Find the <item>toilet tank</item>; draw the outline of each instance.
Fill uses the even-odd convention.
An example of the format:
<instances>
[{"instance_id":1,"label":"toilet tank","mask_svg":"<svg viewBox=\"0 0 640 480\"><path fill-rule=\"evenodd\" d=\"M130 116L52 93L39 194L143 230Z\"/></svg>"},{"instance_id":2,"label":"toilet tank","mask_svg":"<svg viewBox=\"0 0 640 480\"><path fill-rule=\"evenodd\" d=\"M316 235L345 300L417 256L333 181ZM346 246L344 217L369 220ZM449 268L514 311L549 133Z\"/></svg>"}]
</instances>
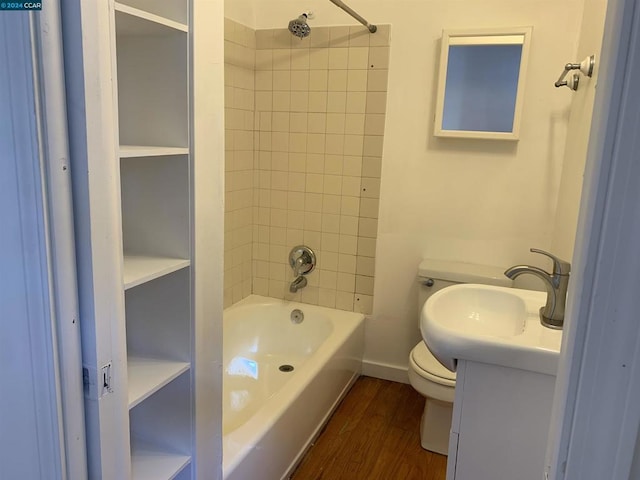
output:
<instances>
[{"instance_id":1,"label":"toilet tank","mask_svg":"<svg viewBox=\"0 0 640 480\"><path fill-rule=\"evenodd\" d=\"M421 310L429 296L445 287L462 283L473 283L508 287L512 287L512 280L504 275L505 268L501 267L483 265L451 261L424 259L420 264L418 268L418 280L420 284L419 293L419 310Z\"/></svg>"}]
</instances>

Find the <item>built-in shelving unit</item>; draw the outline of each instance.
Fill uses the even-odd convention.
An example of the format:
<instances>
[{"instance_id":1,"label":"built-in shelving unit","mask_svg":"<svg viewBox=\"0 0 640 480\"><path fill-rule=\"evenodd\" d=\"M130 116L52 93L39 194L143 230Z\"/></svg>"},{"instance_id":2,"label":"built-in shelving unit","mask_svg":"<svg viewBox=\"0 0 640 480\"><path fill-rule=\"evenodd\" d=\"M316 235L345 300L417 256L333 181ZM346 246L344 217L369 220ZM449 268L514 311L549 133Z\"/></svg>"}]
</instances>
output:
<instances>
[{"instance_id":1,"label":"built-in shelving unit","mask_svg":"<svg viewBox=\"0 0 640 480\"><path fill-rule=\"evenodd\" d=\"M129 356L128 361L129 408L133 408L146 398L183 373L189 370L190 364L186 362L180 362L149 358Z\"/></svg>"},{"instance_id":2,"label":"built-in shelving unit","mask_svg":"<svg viewBox=\"0 0 640 480\"><path fill-rule=\"evenodd\" d=\"M163 34L163 29L168 28L183 32L188 32L187 25L152 13L120 3L115 3L116 19L116 30L118 34L123 35L145 36Z\"/></svg>"},{"instance_id":3,"label":"built-in shelving unit","mask_svg":"<svg viewBox=\"0 0 640 480\"><path fill-rule=\"evenodd\" d=\"M168 453L163 449L142 440L132 439L132 477L136 479L145 480L155 480L161 478L166 478L173 479L191 462L190 456Z\"/></svg>"},{"instance_id":4,"label":"built-in shelving unit","mask_svg":"<svg viewBox=\"0 0 640 480\"><path fill-rule=\"evenodd\" d=\"M189 149L184 147L165 147L151 146L129 145L120 145L120 159L126 158L149 157L159 156L182 155L186 155L189 153Z\"/></svg>"},{"instance_id":5,"label":"built-in shelving unit","mask_svg":"<svg viewBox=\"0 0 640 480\"><path fill-rule=\"evenodd\" d=\"M154 256L124 255L124 288L129 289L176 271L189 266L189 260Z\"/></svg>"},{"instance_id":6,"label":"built-in shelving unit","mask_svg":"<svg viewBox=\"0 0 640 480\"><path fill-rule=\"evenodd\" d=\"M191 381L192 367L191 334L193 326L191 307L190 170L188 80L188 52L187 0L128 0L114 4L116 44L117 89L123 254L123 288L125 299L129 422L130 428L132 479L162 480L191 478L193 426Z\"/></svg>"}]
</instances>

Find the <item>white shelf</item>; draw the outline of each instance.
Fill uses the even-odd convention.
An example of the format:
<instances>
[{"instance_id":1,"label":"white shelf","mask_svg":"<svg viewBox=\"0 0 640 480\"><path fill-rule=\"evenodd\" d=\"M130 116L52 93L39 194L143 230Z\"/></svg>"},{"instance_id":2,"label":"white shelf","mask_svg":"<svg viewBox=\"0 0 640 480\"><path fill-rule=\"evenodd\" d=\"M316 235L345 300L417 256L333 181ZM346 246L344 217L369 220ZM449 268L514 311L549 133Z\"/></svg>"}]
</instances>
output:
<instances>
[{"instance_id":1,"label":"white shelf","mask_svg":"<svg viewBox=\"0 0 640 480\"><path fill-rule=\"evenodd\" d=\"M190 368L190 364L186 362L182 362L131 356L130 356L127 363L128 375L128 395L129 409L133 408L145 399L176 378Z\"/></svg>"},{"instance_id":2,"label":"white shelf","mask_svg":"<svg viewBox=\"0 0 640 480\"><path fill-rule=\"evenodd\" d=\"M171 480L187 466L191 461L191 457L184 455L167 452L152 444L133 437L131 440L131 449L132 479L137 480Z\"/></svg>"},{"instance_id":3,"label":"white shelf","mask_svg":"<svg viewBox=\"0 0 640 480\"><path fill-rule=\"evenodd\" d=\"M162 257L142 256L128 255L124 254L124 288L125 290L139 285L189 266L190 260Z\"/></svg>"},{"instance_id":4,"label":"white shelf","mask_svg":"<svg viewBox=\"0 0 640 480\"><path fill-rule=\"evenodd\" d=\"M120 146L119 154L120 158L150 157L155 156L189 155L189 149L185 147L174 147L152 146L124 145Z\"/></svg>"},{"instance_id":5,"label":"white shelf","mask_svg":"<svg viewBox=\"0 0 640 480\"><path fill-rule=\"evenodd\" d=\"M188 26L161 16L157 15L120 3L115 3L116 19L116 32L121 35L143 36L156 35L165 35L172 30L175 32L188 32Z\"/></svg>"}]
</instances>

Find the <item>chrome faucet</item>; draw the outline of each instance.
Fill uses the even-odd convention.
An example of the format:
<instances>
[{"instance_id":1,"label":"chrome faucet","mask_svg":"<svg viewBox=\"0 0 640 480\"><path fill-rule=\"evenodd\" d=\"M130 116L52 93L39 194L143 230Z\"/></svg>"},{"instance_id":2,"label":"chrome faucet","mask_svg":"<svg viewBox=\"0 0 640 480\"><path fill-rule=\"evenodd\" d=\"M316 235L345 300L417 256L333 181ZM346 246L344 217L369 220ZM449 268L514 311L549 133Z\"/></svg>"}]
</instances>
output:
<instances>
[{"instance_id":1,"label":"chrome faucet","mask_svg":"<svg viewBox=\"0 0 640 480\"><path fill-rule=\"evenodd\" d=\"M291 293L295 293L300 289L304 288L307 284L307 280L305 276L299 275L291 282L290 287L289 289Z\"/></svg>"},{"instance_id":2,"label":"chrome faucet","mask_svg":"<svg viewBox=\"0 0 640 480\"><path fill-rule=\"evenodd\" d=\"M315 269L316 261L316 256L313 250L304 245L299 245L292 248L289 255L289 263L293 271L294 279L291 283L289 289L291 293L295 293L307 285L307 280L305 276Z\"/></svg>"},{"instance_id":3,"label":"chrome faucet","mask_svg":"<svg viewBox=\"0 0 640 480\"><path fill-rule=\"evenodd\" d=\"M568 283L571 266L569 262L564 261L545 251L533 248L529 250L534 253L539 253L547 256L553 260L553 271L551 274L535 266L517 265L507 269L504 273L508 278L513 279L523 274L531 274L540 278L544 281L547 292L547 300L545 306L541 307L540 312L540 318L543 325L553 329L562 329L564 321L565 307Z\"/></svg>"}]
</instances>

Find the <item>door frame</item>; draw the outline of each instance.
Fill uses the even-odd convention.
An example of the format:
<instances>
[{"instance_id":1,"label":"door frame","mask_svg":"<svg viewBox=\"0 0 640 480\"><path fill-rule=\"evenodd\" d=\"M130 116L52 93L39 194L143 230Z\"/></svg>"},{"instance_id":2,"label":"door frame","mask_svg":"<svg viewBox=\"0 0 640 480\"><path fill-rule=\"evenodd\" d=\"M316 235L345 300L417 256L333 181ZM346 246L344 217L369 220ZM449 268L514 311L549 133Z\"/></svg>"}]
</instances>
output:
<instances>
[{"instance_id":1,"label":"door frame","mask_svg":"<svg viewBox=\"0 0 640 480\"><path fill-rule=\"evenodd\" d=\"M608 0L600 68L573 261L572 283L568 297L567 317L560 359L547 453L545 477L554 480L568 479L575 480L628 479L634 458L640 422L640 331L636 314L640 309L640 186L640 164L638 160L640 124L640 91L634 86L640 73L640 8L634 0Z\"/></svg>"}]
</instances>

